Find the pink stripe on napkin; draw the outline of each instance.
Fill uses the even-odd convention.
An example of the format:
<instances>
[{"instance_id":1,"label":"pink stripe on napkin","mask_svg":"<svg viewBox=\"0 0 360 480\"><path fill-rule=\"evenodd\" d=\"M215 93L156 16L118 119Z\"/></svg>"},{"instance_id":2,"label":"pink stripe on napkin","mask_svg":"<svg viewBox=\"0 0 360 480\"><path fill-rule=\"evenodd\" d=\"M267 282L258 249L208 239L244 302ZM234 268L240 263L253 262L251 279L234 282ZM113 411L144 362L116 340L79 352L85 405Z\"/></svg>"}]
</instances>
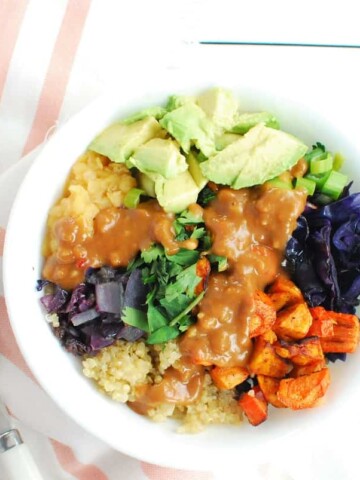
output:
<instances>
[{"instance_id":1,"label":"pink stripe on napkin","mask_svg":"<svg viewBox=\"0 0 360 480\"><path fill-rule=\"evenodd\" d=\"M0 3L0 100L2 95L9 67L18 36L19 32L28 2L28 0L1 0Z\"/></svg>"},{"instance_id":2,"label":"pink stripe on napkin","mask_svg":"<svg viewBox=\"0 0 360 480\"><path fill-rule=\"evenodd\" d=\"M98 467L92 464L83 464L78 461L73 451L70 447L63 444L53 439L51 441L56 456L61 466L65 471L73 476L79 480L108 480L108 476L103 473Z\"/></svg>"},{"instance_id":3,"label":"pink stripe on napkin","mask_svg":"<svg viewBox=\"0 0 360 480\"><path fill-rule=\"evenodd\" d=\"M59 116L70 74L75 56L90 6L92 0L69 0L59 33L54 48L52 56L43 86L34 120L22 155L24 155L44 141L47 131L54 125Z\"/></svg>"}]
</instances>

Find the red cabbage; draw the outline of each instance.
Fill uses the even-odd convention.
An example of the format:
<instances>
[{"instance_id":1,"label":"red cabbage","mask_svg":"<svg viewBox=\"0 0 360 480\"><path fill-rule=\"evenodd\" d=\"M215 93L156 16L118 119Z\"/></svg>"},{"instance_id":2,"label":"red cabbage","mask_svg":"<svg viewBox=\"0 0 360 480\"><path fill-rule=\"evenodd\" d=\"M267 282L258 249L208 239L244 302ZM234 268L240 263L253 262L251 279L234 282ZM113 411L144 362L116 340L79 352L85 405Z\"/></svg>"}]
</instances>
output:
<instances>
[{"instance_id":1,"label":"red cabbage","mask_svg":"<svg viewBox=\"0 0 360 480\"><path fill-rule=\"evenodd\" d=\"M309 206L298 220L298 225L286 247L286 265L293 279L302 291L310 306L316 306L320 305L332 310L347 313L355 313L355 307L359 304L360 286L360 193L350 194L348 187L342 198L327 205L314 208L314 204Z\"/></svg>"},{"instance_id":2,"label":"red cabbage","mask_svg":"<svg viewBox=\"0 0 360 480\"><path fill-rule=\"evenodd\" d=\"M45 295L40 299L48 313L57 313L59 320L59 327L52 327L55 334L65 349L78 356L94 353L100 349L112 344L118 339L124 339L131 342L135 341L145 335L143 330L124 324L121 319L121 313L124 306L131 306L135 308L144 309L148 289L142 282L140 270L135 270L130 274L120 269L105 266L99 269L89 268L85 276L85 282L80 284L69 292L45 280L38 281L37 288L50 284L54 293Z\"/></svg>"},{"instance_id":3,"label":"red cabbage","mask_svg":"<svg viewBox=\"0 0 360 480\"><path fill-rule=\"evenodd\" d=\"M124 290L122 284L118 282L112 281L108 281L110 282L96 284L95 289L96 299L96 303L98 311L102 312L106 312L115 314L120 315L123 307L124 299Z\"/></svg>"}]
</instances>

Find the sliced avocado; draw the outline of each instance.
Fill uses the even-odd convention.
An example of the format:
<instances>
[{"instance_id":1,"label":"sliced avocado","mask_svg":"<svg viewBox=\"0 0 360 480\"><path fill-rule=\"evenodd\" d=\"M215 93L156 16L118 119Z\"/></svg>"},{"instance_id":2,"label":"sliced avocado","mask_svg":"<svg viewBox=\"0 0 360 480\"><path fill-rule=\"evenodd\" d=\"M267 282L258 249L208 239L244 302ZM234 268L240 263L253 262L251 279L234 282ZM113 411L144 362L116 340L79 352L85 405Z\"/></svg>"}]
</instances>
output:
<instances>
[{"instance_id":1,"label":"sliced avocado","mask_svg":"<svg viewBox=\"0 0 360 480\"><path fill-rule=\"evenodd\" d=\"M282 131L267 127L263 124L259 124L251 129L242 137L225 148L221 151L204 162L199 165L204 176L217 183L229 185L236 189L264 183L266 181L279 175L283 172L291 168L307 152L307 146L295 137Z\"/></svg>"},{"instance_id":2,"label":"sliced avocado","mask_svg":"<svg viewBox=\"0 0 360 480\"><path fill-rule=\"evenodd\" d=\"M159 106L154 106L156 107L150 107L134 114L121 121L121 123L129 125L130 124L148 117L153 117L158 120L162 118L165 114L168 111L164 108Z\"/></svg>"},{"instance_id":3,"label":"sliced avocado","mask_svg":"<svg viewBox=\"0 0 360 480\"><path fill-rule=\"evenodd\" d=\"M187 161L190 173L200 190L208 183L208 179L203 175L201 170L200 167L200 163L193 152L190 152L188 156L187 157Z\"/></svg>"},{"instance_id":4,"label":"sliced avocado","mask_svg":"<svg viewBox=\"0 0 360 480\"><path fill-rule=\"evenodd\" d=\"M94 139L89 146L88 149L106 156L114 162L123 163L129 158L136 148L154 137L163 137L167 134L160 126L159 122L153 117L148 117L128 125L120 123L116 123L107 128Z\"/></svg>"},{"instance_id":5,"label":"sliced avocado","mask_svg":"<svg viewBox=\"0 0 360 480\"><path fill-rule=\"evenodd\" d=\"M216 137L215 140L216 150L220 151L232 143L240 139L241 137L240 135L233 133L228 133L226 132Z\"/></svg>"},{"instance_id":6,"label":"sliced avocado","mask_svg":"<svg viewBox=\"0 0 360 480\"><path fill-rule=\"evenodd\" d=\"M191 103L195 104L195 99L193 96L177 95L173 95L168 98L168 101L166 105L166 109L167 111L171 111L185 105L186 104Z\"/></svg>"},{"instance_id":7,"label":"sliced avocado","mask_svg":"<svg viewBox=\"0 0 360 480\"><path fill-rule=\"evenodd\" d=\"M260 112L256 113L245 113L241 114L236 117L235 122L231 128L231 132L240 134L244 134L256 125L260 123L264 123L268 127L279 129L280 127L278 120L271 114L267 112Z\"/></svg>"},{"instance_id":8,"label":"sliced avocado","mask_svg":"<svg viewBox=\"0 0 360 480\"><path fill-rule=\"evenodd\" d=\"M168 113L160 120L160 125L164 128L178 141L185 153L189 153L192 143L207 156L211 154L215 151L214 136L214 126L200 107L193 103L188 103Z\"/></svg>"},{"instance_id":9,"label":"sliced avocado","mask_svg":"<svg viewBox=\"0 0 360 480\"><path fill-rule=\"evenodd\" d=\"M160 175L167 179L174 177L188 169L185 157L180 152L179 145L174 141L167 139L154 138L137 148L129 160L140 171L147 174L155 173Z\"/></svg>"},{"instance_id":10,"label":"sliced avocado","mask_svg":"<svg viewBox=\"0 0 360 480\"><path fill-rule=\"evenodd\" d=\"M209 119L218 127L226 129L230 128L234 123L234 118L238 110L239 106L231 91L226 90L218 87L209 90L200 95L197 99L197 103L201 109L205 112Z\"/></svg>"},{"instance_id":11,"label":"sliced avocado","mask_svg":"<svg viewBox=\"0 0 360 480\"><path fill-rule=\"evenodd\" d=\"M155 180L148 175L141 172L138 172L137 177L138 184L141 189L144 190L147 195L154 198L156 197L155 190Z\"/></svg>"},{"instance_id":12,"label":"sliced avocado","mask_svg":"<svg viewBox=\"0 0 360 480\"><path fill-rule=\"evenodd\" d=\"M157 177L155 181L155 189L156 197L160 205L168 212L178 213L184 210L191 204L196 202L198 194L200 190L190 173L187 171L174 178L166 180L162 177Z\"/></svg>"}]
</instances>

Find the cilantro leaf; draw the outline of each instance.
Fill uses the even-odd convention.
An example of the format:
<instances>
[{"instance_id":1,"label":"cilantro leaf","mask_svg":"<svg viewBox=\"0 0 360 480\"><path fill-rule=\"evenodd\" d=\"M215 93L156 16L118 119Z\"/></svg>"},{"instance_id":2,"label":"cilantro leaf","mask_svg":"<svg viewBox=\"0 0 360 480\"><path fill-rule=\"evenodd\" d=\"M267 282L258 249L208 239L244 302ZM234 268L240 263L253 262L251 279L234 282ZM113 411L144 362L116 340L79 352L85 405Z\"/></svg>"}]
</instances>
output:
<instances>
[{"instance_id":1,"label":"cilantro leaf","mask_svg":"<svg viewBox=\"0 0 360 480\"><path fill-rule=\"evenodd\" d=\"M188 305L183 311L179 313L177 317L173 318L170 323L172 326L182 322L182 320L203 298L205 294L205 291L203 291L191 302Z\"/></svg>"},{"instance_id":2,"label":"cilantro leaf","mask_svg":"<svg viewBox=\"0 0 360 480\"><path fill-rule=\"evenodd\" d=\"M179 224L184 225L193 225L205 222L201 216L196 215L188 210L184 210L177 218L176 220Z\"/></svg>"},{"instance_id":3,"label":"cilantro leaf","mask_svg":"<svg viewBox=\"0 0 360 480\"><path fill-rule=\"evenodd\" d=\"M148 303L147 317L150 334L151 333L168 324L168 320L167 319L159 310L159 309L154 306L153 302Z\"/></svg>"},{"instance_id":4,"label":"cilantro leaf","mask_svg":"<svg viewBox=\"0 0 360 480\"><path fill-rule=\"evenodd\" d=\"M164 250L162 246L158 244L153 244L150 248L146 250L141 253L141 257L146 264L150 263L154 261L164 254Z\"/></svg>"},{"instance_id":5,"label":"cilantro leaf","mask_svg":"<svg viewBox=\"0 0 360 480\"><path fill-rule=\"evenodd\" d=\"M179 294L177 297L172 300L169 300L169 299L165 297L160 299L160 303L162 306L166 311L171 318L173 318L177 316L182 312L183 312L188 305L189 305L190 301L189 297L185 294Z\"/></svg>"},{"instance_id":6,"label":"cilantro leaf","mask_svg":"<svg viewBox=\"0 0 360 480\"><path fill-rule=\"evenodd\" d=\"M191 264L196 263L199 258L200 255L198 251L194 250L190 250L181 248L176 254L172 255L166 255L168 261L175 263L179 265L186 266L193 265Z\"/></svg>"},{"instance_id":7,"label":"cilantro leaf","mask_svg":"<svg viewBox=\"0 0 360 480\"><path fill-rule=\"evenodd\" d=\"M186 331L189 327L190 326L195 323L195 322L190 315L185 315L179 320L178 325L179 331L182 333Z\"/></svg>"},{"instance_id":8,"label":"cilantro leaf","mask_svg":"<svg viewBox=\"0 0 360 480\"><path fill-rule=\"evenodd\" d=\"M200 192L198 196L197 203L203 207L207 206L210 202L216 198L216 193L211 189L207 186L205 186Z\"/></svg>"},{"instance_id":9,"label":"cilantro leaf","mask_svg":"<svg viewBox=\"0 0 360 480\"><path fill-rule=\"evenodd\" d=\"M198 239L202 238L205 234L206 232L204 227L195 227L190 236L190 238L194 239Z\"/></svg>"},{"instance_id":10,"label":"cilantro leaf","mask_svg":"<svg viewBox=\"0 0 360 480\"><path fill-rule=\"evenodd\" d=\"M197 276L196 271L196 264L193 264L185 269L176 277L176 281L168 285L165 290L165 295L168 300L172 300L182 293L185 293L189 298L193 298L195 294L195 289L201 280L201 277Z\"/></svg>"},{"instance_id":11,"label":"cilantro leaf","mask_svg":"<svg viewBox=\"0 0 360 480\"><path fill-rule=\"evenodd\" d=\"M226 257L213 254L209 254L208 258L211 264L218 264L218 271L220 272L225 271L228 267L228 262Z\"/></svg>"},{"instance_id":12,"label":"cilantro leaf","mask_svg":"<svg viewBox=\"0 0 360 480\"><path fill-rule=\"evenodd\" d=\"M150 344L154 344L163 343L172 339L176 338L179 334L179 330L175 327L167 326L163 326L149 335L147 339L147 343Z\"/></svg>"},{"instance_id":13,"label":"cilantro leaf","mask_svg":"<svg viewBox=\"0 0 360 480\"><path fill-rule=\"evenodd\" d=\"M125 307L122 313L122 317L121 318L124 323L131 326L136 327L146 332L148 332L149 331L146 313L137 309L130 307Z\"/></svg>"},{"instance_id":14,"label":"cilantro leaf","mask_svg":"<svg viewBox=\"0 0 360 480\"><path fill-rule=\"evenodd\" d=\"M206 251L210 250L212 243L210 235L207 231L204 236L199 240L199 249L202 251Z\"/></svg>"}]
</instances>

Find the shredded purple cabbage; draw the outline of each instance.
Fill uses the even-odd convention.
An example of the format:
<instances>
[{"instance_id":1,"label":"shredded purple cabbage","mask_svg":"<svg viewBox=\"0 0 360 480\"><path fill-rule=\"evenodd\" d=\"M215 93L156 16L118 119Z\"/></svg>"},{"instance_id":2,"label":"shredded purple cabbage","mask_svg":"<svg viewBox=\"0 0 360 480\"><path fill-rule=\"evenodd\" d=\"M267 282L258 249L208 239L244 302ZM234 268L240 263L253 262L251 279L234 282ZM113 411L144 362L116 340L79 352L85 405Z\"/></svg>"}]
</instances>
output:
<instances>
[{"instance_id":1,"label":"shredded purple cabbage","mask_svg":"<svg viewBox=\"0 0 360 480\"><path fill-rule=\"evenodd\" d=\"M359 302L358 298L360 294L360 193L350 194L348 188L341 199L326 205L315 208L311 203L298 221L298 225L287 245L286 252L286 265L295 282L302 291L306 300L310 306L323 306L330 310L347 313L355 313L355 309Z\"/></svg>"},{"instance_id":2,"label":"shredded purple cabbage","mask_svg":"<svg viewBox=\"0 0 360 480\"><path fill-rule=\"evenodd\" d=\"M70 352L79 356L94 353L99 350L114 343L118 339L124 339L131 342L136 341L145 334L142 330L125 324L121 319L122 310L126 305L143 310L145 306L146 296L148 291L146 286L142 282L140 270L135 269L131 274L120 269L105 266L98 269L89 268L85 276L85 282L80 284L70 292L63 289L56 285L44 280L39 280L37 286L38 291L49 285L53 293L44 295L40 300L48 313L57 313L59 320L59 326L53 328L55 334L65 348Z\"/></svg>"}]
</instances>

